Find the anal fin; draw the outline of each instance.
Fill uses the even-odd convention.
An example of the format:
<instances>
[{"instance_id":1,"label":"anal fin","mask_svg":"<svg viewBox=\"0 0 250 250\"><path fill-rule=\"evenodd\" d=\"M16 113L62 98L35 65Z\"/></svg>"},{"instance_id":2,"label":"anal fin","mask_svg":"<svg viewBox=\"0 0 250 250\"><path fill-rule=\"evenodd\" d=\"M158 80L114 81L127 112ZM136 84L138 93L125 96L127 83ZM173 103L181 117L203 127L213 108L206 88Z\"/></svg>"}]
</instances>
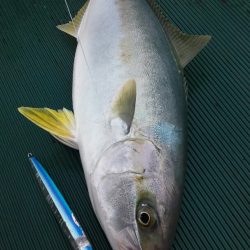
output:
<instances>
[{"instance_id":1,"label":"anal fin","mask_svg":"<svg viewBox=\"0 0 250 250\"><path fill-rule=\"evenodd\" d=\"M76 38L77 38L79 29L85 12L88 6L89 0L84 4L84 5L78 12L74 18L69 22L65 24L58 25L57 28L62 31Z\"/></svg>"},{"instance_id":2,"label":"anal fin","mask_svg":"<svg viewBox=\"0 0 250 250\"><path fill-rule=\"evenodd\" d=\"M61 142L68 146L73 148L78 149L78 146L76 140L76 128L74 116L72 112L64 108L58 111L47 108L35 108L25 107L21 107L17 110L28 119L41 128L45 130L50 133L50 134Z\"/></svg>"}]
</instances>

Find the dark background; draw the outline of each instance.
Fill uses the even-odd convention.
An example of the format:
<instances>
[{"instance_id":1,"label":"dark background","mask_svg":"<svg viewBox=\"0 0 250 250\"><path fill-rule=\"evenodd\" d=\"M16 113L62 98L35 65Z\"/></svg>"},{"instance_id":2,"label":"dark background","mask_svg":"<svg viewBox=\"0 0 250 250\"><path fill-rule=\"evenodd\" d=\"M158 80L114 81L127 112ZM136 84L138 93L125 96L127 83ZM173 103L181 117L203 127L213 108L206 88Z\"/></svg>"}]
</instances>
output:
<instances>
[{"instance_id":1,"label":"dark background","mask_svg":"<svg viewBox=\"0 0 250 250\"><path fill-rule=\"evenodd\" d=\"M0 161L0 249L70 249L70 246L45 200L34 178L33 173L27 158L27 153L31 152L38 157L62 192L85 229L96 249L110 249L91 208L78 152L63 145L56 141L48 134L29 122L16 111L18 106L48 107L58 109L65 107L72 110L72 72L76 41L72 38L56 29L56 25L68 21L69 17L63 0L0 0ZM189 136L188 161L183 204L173 249L250 249L250 184L249 177L250 155L250 85L250 2L242 0L189 0L183 1L167 0L159 2L162 9L172 22L186 32L197 34L209 34L214 37L209 44L185 70L186 77L189 85L189 120L188 132ZM70 0L69 5L74 15L84 2L80 0Z\"/></svg>"}]
</instances>

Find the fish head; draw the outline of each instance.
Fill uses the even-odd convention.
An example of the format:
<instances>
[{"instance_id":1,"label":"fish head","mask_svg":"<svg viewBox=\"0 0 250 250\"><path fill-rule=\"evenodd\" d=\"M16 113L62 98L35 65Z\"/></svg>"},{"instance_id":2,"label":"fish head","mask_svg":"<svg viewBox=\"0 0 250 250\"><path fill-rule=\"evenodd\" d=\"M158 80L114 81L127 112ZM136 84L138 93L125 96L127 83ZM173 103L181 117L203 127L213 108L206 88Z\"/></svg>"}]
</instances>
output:
<instances>
[{"instance_id":1,"label":"fish head","mask_svg":"<svg viewBox=\"0 0 250 250\"><path fill-rule=\"evenodd\" d=\"M168 174L166 157L162 153L151 141L139 139L130 139L115 144L105 152L99 161L94 176L92 183L94 183L91 196L93 205L97 216L113 249L135 250L139 249L148 250L146 249L154 250L169 249L171 241L175 231L176 221L178 213L178 202L179 194L176 192L174 183L171 177L171 170Z\"/></svg>"}]
</instances>

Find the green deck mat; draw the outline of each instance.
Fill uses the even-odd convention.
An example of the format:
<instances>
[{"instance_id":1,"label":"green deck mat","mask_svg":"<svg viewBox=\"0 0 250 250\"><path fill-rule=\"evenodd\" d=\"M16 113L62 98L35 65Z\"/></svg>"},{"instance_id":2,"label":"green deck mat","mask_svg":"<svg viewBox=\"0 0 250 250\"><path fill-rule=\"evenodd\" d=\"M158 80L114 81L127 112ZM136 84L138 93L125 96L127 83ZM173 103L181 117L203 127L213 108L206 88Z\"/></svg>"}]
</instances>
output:
<instances>
[{"instance_id":1,"label":"green deck mat","mask_svg":"<svg viewBox=\"0 0 250 250\"><path fill-rule=\"evenodd\" d=\"M78 152L57 142L48 134L29 122L16 111L18 106L50 107L56 109L64 107L71 109L72 73L76 41L54 27L59 24L69 20L63 0L0 0L0 7L0 118L0 249L70 249L70 246L45 200L34 178L33 173L27 158L27 153L31 152L38 157L62 192L88 234L95 249L111 249L93 213L88 195ZM189 86L189 126L188 163L182 208L173 249L250 249L250 187L249 183L250 153L250 32L250 0L187 0L183 1L161 0L159 5L172 22L186 32L198 34L209 34L214 37L209 44L195 60L186 67L185 73ZM74 14L84 3L79 0L70 0L68 5Z\"/></svg>"}]
</instances>

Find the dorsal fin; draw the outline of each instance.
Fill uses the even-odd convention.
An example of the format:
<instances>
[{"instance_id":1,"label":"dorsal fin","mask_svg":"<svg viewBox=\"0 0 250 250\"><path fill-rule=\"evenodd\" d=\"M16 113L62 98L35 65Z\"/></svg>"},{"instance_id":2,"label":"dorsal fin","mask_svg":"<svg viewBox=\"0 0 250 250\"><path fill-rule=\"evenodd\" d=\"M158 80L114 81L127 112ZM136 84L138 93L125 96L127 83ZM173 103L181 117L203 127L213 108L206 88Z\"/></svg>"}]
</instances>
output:
<instances>
[{"instance_id":1,"label":"dorsal fin","mask_svg":"<svg viewBox=\"0 0 250 250\"><path fill-rule=\"evenodd\" d=\"M211 36L205 35L192 35L184 33L178 28L171 24L163 14L157 1L153 0L147 0L149 4L152 8L156 15L159 19L166 33L170 39L174 47L178 57L180 63L183 68L190 62L191 62L194 57L205 47L211 38Z\"/></svg>"},{"instance_id":2,"label":"dorsal fin","mask_svg":"<svg viewBox=\"0 0 250 250\"><path fill-rule=\"evenodd\" d=\"M125 134L129 133L129 132L134 115L136 99L136 84L135 80L128 80L123 86L122 88L115 97L112 103L111 110L112 115L111 116L111 124L112 126L121 127L118 129L121 129Z\"/></svg>"},{"instance_id":3,"label":"dorsal fin","mask_svg":"<svg viewBox=\"0 0 250 250\"><path fill-rule=\"evenodd\" d=\"M89 1L89 0L84 4L84 5L78 12L76 15L73 19L73 20L65 24L59 25L56 27L60 30L68 34L77 38L78 33L81 23L82 20L85 12L87 8Z\"/></svg>"},{"instance_id":4,"label":"dorsal fin","mask_svg":"<svg viewBox=\"0 0 250 250\"><path fill-rule=\"evenodd\" d=\"M164 26L167 31L178 56L180 63L183 68L190 62L194 59L197 54L205 47L211 38L211 36L205 35L192 35L184 33L179 29L173 25L168 21L166 21Z\"/></svg>"}]
</instances>

